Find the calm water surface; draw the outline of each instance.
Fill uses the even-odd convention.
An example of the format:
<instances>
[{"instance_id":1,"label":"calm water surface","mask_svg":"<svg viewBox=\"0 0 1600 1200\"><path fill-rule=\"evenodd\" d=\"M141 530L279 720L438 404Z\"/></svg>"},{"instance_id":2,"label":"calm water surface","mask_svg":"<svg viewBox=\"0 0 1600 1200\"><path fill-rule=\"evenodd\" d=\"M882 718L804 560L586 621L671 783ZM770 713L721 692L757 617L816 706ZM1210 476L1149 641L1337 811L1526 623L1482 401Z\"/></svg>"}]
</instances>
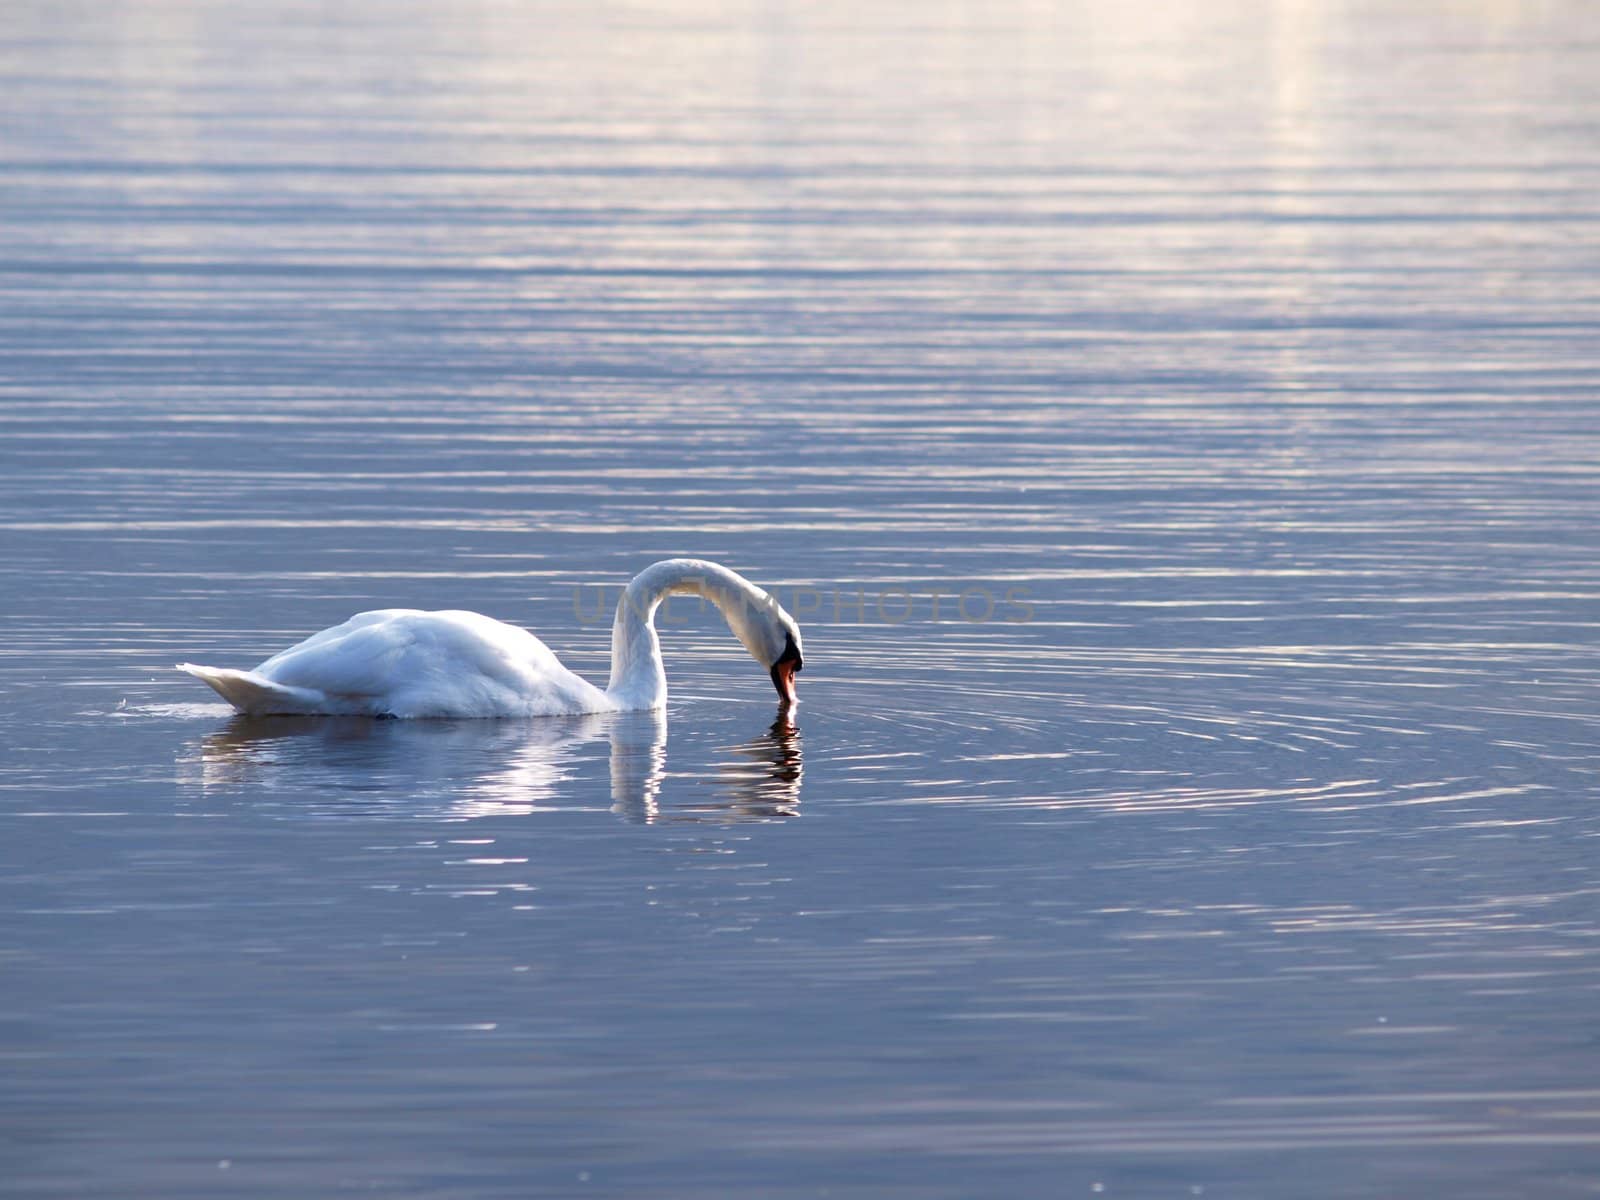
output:
<instances>
[{"instance_id":1,"label":"calm water surface","mask_svg":"<svg viewBox=\"0 0 1600 1200\"><path fill-rule=\"evenodd\" d=\"M0 37L0 965L0 1196L790 1197L1594 1195L1600 1186L1600 11L1590 4L1307 2L724 5L17 3ZM605 678L612 590L658 556L718 558L779 592L807 629L798 721L781 724L765 673L694 603L671 607L668 713L538 722L239 721L171 663L246 665L363 607L470 607L535 628L575 669Z\"/></svg>"}]
</instances>

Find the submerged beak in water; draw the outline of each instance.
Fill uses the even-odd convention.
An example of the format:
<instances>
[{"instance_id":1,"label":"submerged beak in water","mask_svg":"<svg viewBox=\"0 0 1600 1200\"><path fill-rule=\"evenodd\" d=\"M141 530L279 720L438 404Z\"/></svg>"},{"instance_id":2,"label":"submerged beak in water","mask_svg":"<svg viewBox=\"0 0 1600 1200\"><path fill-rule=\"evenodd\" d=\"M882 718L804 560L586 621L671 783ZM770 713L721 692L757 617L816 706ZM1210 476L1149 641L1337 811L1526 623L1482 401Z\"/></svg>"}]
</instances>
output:
<instances>
[{"instance_id":1,"label":"submerged beak in water","mask_svg":"<svg viewBox=\"0 0 1600 1200\"><path fill-rule=\"evenodd\" d=\"M770 670L771 677L780 697L782 706L787 708L797 703L794 675L803 668L803 660L791 637L784 652Z\"/></svg>"}]
</instances>

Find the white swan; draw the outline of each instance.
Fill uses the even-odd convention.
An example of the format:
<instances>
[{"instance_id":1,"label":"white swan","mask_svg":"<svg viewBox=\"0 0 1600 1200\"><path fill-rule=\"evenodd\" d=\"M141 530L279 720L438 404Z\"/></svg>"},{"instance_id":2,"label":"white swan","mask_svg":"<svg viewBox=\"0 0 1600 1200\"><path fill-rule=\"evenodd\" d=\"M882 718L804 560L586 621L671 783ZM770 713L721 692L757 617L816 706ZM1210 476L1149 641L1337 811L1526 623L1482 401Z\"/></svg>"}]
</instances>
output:
<instances>
[{"instance_id":1,"label":"white swan","mask_svg":"<svg viewBox=\"0 0 1600 1200\"><path fill-rule=\"evenodd\" d=\"M611 677L604 692L565 668L541 640L526 631L473 612L388 609L361 613L266 660L251 672L181 663L177 668L202 680L247 715L315 714L399 717L524 717L654 709L664 707L668 690L653 616L662 599L673 594L697 594L715 603L740 641L769 672L785 708L796 703L794 676L803 664L799 626L775 599L727 567L701 559L668 559L646 568L630 582L618 604L613 631Z\"/></svg>"}]
</instances>

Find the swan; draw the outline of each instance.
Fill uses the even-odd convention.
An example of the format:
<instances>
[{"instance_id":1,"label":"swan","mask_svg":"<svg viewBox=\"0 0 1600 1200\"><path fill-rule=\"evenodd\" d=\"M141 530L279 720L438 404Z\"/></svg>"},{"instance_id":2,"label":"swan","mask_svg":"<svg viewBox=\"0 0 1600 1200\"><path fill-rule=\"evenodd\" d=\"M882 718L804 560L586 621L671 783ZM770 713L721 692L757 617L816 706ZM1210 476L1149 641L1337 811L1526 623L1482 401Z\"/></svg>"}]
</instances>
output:
<instances>
[{"instance_id":1,"label":"swan","mask_svg":"<svg viewBox=\"0 0 1600 1200\"><path fill-rule=\"evenodd\" d=\"M201 679L245 715L313 714L408 718L469 718L554 716L664 708L668 690L653 616L663 599L674 594L696 594L716 604L735 635L768 672L786 710L797 703L794 676L803 666L799 626L773 597L727 567L705 560L677 558L655 562L630 581L619 602L614 620L610 685L603 691L566 669L542 641L527 631L474 612L388 609L360 613L279 653L249 671L179 663L177 669Z\"/></svg>"}]
</instances>

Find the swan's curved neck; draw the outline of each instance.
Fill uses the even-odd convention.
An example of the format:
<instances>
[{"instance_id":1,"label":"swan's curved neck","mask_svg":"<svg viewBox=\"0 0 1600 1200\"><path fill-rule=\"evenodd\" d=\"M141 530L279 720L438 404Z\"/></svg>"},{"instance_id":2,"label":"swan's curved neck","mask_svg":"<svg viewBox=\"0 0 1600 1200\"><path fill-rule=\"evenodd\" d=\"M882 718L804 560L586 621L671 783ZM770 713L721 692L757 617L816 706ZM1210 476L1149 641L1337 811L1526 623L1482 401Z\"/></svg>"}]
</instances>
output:
<instances>
[{"instance_id":1,"label":"swan's curved neck","mask_svg":"<svg viewBox=\"0 0 1600 1200\"><path fill-rule=\"evenodd\" d=\"M655 612L663 600L674 594L697 594L715 603L733 631L752 653L759 655L755 619L773 603L769 595L731 570L711 562L694 559L668 559L646 568L627 585L617 608L613 630L611 674L606 696L622 710L661 708L666 702L667 688L659 641L654 625Z\"/></svg>"}]
</instances>

